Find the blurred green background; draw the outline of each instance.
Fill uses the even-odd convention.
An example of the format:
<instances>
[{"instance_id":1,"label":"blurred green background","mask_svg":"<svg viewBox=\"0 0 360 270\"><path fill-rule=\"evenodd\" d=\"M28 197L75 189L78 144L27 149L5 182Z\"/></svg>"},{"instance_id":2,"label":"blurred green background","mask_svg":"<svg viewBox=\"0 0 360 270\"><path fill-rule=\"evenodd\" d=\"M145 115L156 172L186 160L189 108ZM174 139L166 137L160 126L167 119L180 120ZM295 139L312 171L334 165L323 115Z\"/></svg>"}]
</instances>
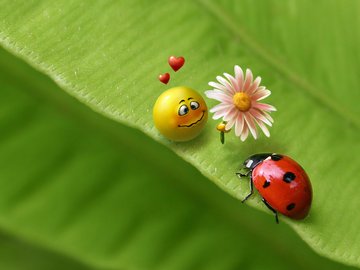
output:
<instances>
[{"instance_id":1,"label":"blurred green background","mask_svg":"<svg viewBox=\"0 0 360 270\"><path fill-rule=\"evenodd\" d=\"M0 269L254 269L354 269L350 265L360 265L357 209L359 204L356 173L359 166L358 114L357 97L359 54L359 3L334 1L242 1L167 1L54 1L27 1L0 1L0 42L4 48L0 50ZM236 138L229 136L227 145L222 147L214 130L215 121L211 121L200 139L184 144L172 144L161 138L153 127L150 112L158 93L166 89L155 78L167 68L166 59L169 54L185 54L187 61L183 71L172 78L173 85L186 84L203 91L208 81L239 63L252 67L263 76L273 93L272 102L278 109L271 139L262 138L240 145ZM238 199L247 193L248 183L239 183L234 172L245 156L252 152L275 149L292 153L309 169L314 185L314 203L310 218L301 223L283 219L278 226L272 216L241 203ZM264 210L257 197L248 203L252 206ZM353 157L351 164L344 154Z\"/></svg>"}]
</instances>

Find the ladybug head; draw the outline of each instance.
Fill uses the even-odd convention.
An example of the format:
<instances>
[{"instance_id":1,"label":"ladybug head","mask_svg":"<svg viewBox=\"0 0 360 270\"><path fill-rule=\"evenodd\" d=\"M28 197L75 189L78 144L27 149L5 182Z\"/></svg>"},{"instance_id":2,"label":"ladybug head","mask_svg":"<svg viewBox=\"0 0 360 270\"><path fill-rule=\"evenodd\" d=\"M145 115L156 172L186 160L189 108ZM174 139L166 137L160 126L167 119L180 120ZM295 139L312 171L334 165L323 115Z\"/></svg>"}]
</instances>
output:
<instances>
[{"instance_id":1,"label":"ladybug head","mask_svg":"<svg viewBox=\"0 0 360 270\"><path fill-rule=\"evenodd\" d=\"M243 163L245 167L251 170L253 169L260 163L267 158L273 154L271 153L258 153L260 154L255 154L247 158Z\"/></svg>"}]
</instances>

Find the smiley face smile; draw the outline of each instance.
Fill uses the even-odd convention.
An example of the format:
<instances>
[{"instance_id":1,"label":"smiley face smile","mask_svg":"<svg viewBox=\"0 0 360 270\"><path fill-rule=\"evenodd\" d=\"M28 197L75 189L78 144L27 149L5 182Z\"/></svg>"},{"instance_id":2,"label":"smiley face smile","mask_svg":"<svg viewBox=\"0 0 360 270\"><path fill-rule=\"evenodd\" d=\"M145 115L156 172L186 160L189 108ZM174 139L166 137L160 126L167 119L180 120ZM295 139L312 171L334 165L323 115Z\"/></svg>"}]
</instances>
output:
<instances>
[{"instance_id":1,"label":"smiley face smile","mask_svg":"<svg viewBox=\"0 0 360 270\"><path fill-rule=\"evenodd\" d=\"M201 111L203 112L201 118L195 122L190 124L191 125L178 125L178 127L192 127L192 126L197 124L198 123L202 120L204 116L206 111Z\"/></svg>"}]
</instances>

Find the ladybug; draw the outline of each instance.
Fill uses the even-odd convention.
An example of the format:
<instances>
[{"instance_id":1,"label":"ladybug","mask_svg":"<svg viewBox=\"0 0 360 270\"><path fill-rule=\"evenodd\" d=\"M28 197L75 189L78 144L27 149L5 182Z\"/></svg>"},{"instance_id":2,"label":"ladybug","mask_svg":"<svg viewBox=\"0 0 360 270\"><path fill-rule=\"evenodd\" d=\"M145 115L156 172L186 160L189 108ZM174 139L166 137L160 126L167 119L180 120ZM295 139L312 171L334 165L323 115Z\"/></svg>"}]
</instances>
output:
<instances>
[{"instance_id":1,"label":"ladybug","mask_svg":"<svg viewBox=\"0 0 360 270\"><path fill-rule=\"evenodd\" d=\"M274 153L259 153L251 156L245 160L241 172L236 173L240 178L250 176L250 193L241 201L244 202L253 194L253 185L257 189L262 198L263 203L275 214L276 223L278 223L278 212L293 219L299 220L305 218L309 212L312 200L312 187L308 175L300 165L294 160L287 156Z\"/></svg>"}]
</instances>

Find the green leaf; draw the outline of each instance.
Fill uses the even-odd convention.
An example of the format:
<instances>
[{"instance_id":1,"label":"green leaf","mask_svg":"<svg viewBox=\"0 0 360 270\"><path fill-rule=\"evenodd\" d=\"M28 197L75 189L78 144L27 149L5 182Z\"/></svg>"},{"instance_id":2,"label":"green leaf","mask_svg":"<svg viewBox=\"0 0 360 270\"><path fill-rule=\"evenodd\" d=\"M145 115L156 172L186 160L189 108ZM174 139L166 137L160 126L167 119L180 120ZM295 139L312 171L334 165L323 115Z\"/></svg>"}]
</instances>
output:
<instances>
[{"instance_id":1,"label":"green leaf","mask_svg":"<svg viewBox=\"0 0 360 270\"><path fill-rule=\"evenodd\" d=\"M359 63L358 49L360 41L359 33L350 30L357 24L358 1L273 1L203 1L186 1L182 4L167 1L103 1L89 4L85 1L59 1L50 4L46 1L3 1L0 17L0 40L3 46L49 76L66 91L105 116L139 129L169 147L224 190L240 200L247 192L247 183L242 183L233 175L239 165L247 156L256 152L274 151L288 154L300 162L310 175L313 183L314 199L310 217L301 222L284 219L314 250L333 259L349 264L360 266L360 241L357 241L360 217L355 214L359 204L356 175L360 164L357 155L360 149L358 138L360 108L356 104L360 94L357 90ZM231 72L234 64L250 67L255 73L261 75L264 83L273 93L269 101L277 107L271 139L261 138L257 141L241 142L229 133L224 146L219 143L218 134L214 129L215 121L210 121L200 138L188 143L174 144L162 138L153 126L151 111L157 96L166 88L156 80L157 75L169 69L165 60L172 54L186 56L186 65L172 77L170 86L187 85L202 91L207 89L207 83L223 72ZM89 140L72 141L68 135L59 137L57 144L49 138L41 141L45 148L35 148L36 144L29 145L33 157L43 157L50 147L56 148L42 164L44 178L58 178L57 183L71 181L74 198L66 193L67 189L60 189L68 198L69 209L75 209L74 204L86 205L105 192L97 180L107 178L118 157L101 151L102 147ZM169 153L159 154L161 147L140 135L133 136L131 131L128 136L121 136L121 132L113 134L114 139L121 137L131 146L143 151L148 162L160 158L162 164L153 164L159 172L174 165L174 157ZM16 221L18 225L26 216L23 211L32 213L44 200L54 198L54 192L60 188L54 184L40 188L31 184L12 200L16 201L25 194L35 192L38 197L20 208ZM34 141L44 129L60 134L64 130L73 131L74 127L48 125L54 117L48 117L30 130L22 144ZM13 147L24 147L19 141L14 141L5 152L6 161L15 153ZM84 197L74 193L88 183L89 177L94 183ZM83 253L91 260L95 254L103 261L105 252L98 243L100 251ZM192 170L179 159L175 161L178 173ZM134 176L132 171L124 177L135 184L147 174ZM18 171L18 178L39 174L40 168L35 166L25 175ZM162 188L152 181L132 188ZM248 203L259 209L265 209L257 196ZM51 232L56 231L56 221L52 220L43 228ZM93 230L86 232L80 220L74 227L85 234L94 234ZM75 168L70 167L68 151L74 151ZM74 250L79 251L90 243L74 243ZM86 153L76 155L78 149L90 151L89 145L96 156ZM181 197L183 201L176 202L177 207L191 203ZM74 233L63 237L73 244ZM26 155L22 157L22 164L34 159ZM241 215L240 208L231 210L231 215ZM159 207L165 199L154 195ZM98 214L91 217L97 221L102 218L100 209ZM131 261L126 255L115 262ZM77 217L79 210L72 213L67 219ZM191 188L195 181L187 180L187 186ZM147 264L151 260L149 255L143 259ZM146 202L146 196L134 203ZM205 183L196 182L200 190ZM117 192L128 192L126 186ZM107 187L117 195L115 187ZM163 192L170 199L175 195ZM80 130L74 137L82 138ZM103 239L101 243L109 243L110 239ZM201 206L194 213L203 212ZM123 254L136 254L125 250ZM89 123L95 116L86 118ZM88 155L91 160L82 162ZM65 212L66 206L58 205ZM151 149L143 148L153 145Z\"/></svg>"},{"instance_id":2,"label":"green leaf","mask_svg":"<svg viewBox=\"0 0 360 270\"><path fill-rule=\"evenodd\" d=\"M64 94L50 81L5 52L0 50L0 83L2 91L1 109L0 172L1 189L0 204L0 230L27 242L28 249L25 254L19 252L24 248L22 243L9 243L6 248L7 253L0 253L0 262L7 266L14 265L19 269L40 268L55 264L67 269L88 269L83 264L95 269L230 269L247 267L254 269L319 269L351 269L316 255L285 223L277 225L272 218L242 205L212 184L195 169L165 147L157 144L139 131L119 125L96 114ZM38 256L44 256L42 264L38 263ZM260 253L262 260L256 259Z\"/></svg>"},{"instance_id":3,"label":"green leaf","mask_svg":"<svg viewBox=\"0 0 360 270\"><path fill-rule=\"evenodd\" d=\"M73 100L65 96L48 80L1 51L0 55L1 71L0 82L2 87L1 112L1 130L8 131L2 133L0 146L1 160L0 177L2 185L0 204L0 229L15 235L36 246L41 246L45 250L54 251L64 260L70 256L95 268L128 269L231 269L237 266L259 269L270 266L279 269L296 269L325 267L329 269L350 269L316 256L285 224L277 225L268 216L253 212L219 190L189 165L139 132L106 120L79 105ZM37 253L28 251L24 261L31 258L30 264L36 269ZM8 248L9 264L14 261L15 250L23 247L15 244L13 248ZM45 253L43 263L48 266L47 262L59 264L59 259ZM260 251L263 259L259 261L253 259ZM28 269L20 264L19 269Z\"/></svg>"}]
</instances>

